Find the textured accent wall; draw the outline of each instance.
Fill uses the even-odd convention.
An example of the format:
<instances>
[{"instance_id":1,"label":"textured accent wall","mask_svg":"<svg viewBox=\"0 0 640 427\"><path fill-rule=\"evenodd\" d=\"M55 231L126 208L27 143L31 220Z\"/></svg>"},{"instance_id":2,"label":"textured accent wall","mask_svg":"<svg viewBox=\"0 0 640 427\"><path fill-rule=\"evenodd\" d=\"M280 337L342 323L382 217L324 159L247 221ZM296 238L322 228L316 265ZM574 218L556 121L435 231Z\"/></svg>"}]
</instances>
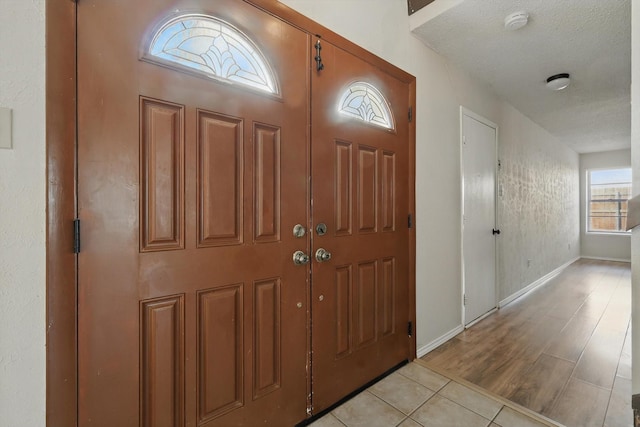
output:
<instances>
[{"instance_id":1,"label":"textured accent wall","mask_svg":"<svg viewBox=\"0 0 640 427\"><path fill-rule=\"evenodd\" d=\"M45 0L3 1L0 16L0 48L2 55L0 62L0 106L13 109L13 149L0 149L0 426L44 426L45 420L45 159Z\"/></svg>"},{"instance_id":2,"label":"textured accent wall","mask_svg":"<svg viewBox=\"0 0 640 427\"><path fill-rule=\"evenodd\" d=\"M498 275L500 287L499 299L503 300L561 266L579 256L580 243L579 228L579 155L509 105L503 104L499 133L499 157L502 166L499 172L499 185L503 188L498 198L498 208L499 222L502 233L499 239Z\"/></svg>"}]
</instances>

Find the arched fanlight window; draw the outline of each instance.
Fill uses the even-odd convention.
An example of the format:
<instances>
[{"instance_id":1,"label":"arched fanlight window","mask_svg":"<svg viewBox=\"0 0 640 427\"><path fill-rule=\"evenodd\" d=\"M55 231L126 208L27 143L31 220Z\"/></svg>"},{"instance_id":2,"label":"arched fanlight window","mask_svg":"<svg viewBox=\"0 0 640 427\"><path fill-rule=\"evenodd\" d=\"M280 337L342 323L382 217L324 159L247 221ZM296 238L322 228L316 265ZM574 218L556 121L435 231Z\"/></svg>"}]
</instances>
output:
<instances>
[{"instance_id":1,"label":"arched fanlight window","mask_svg":"<svg viewBox=\"0 0 640 427\"><path fill-rule=\"evenodd\" d=\"M354 82L345 91L341 97L339 104L339 112L341 113L368 123L389 129L395 129L394 120L388 104L381 92L372 85L365 82Z\"/></svg>"},{"instance_id":2,"label":"arched fanlight window","mask_svg":"<svg viewBox=\"0 0 640 427\"><path fill-rule=\"evenodd\" d=\"M237 28L226 22L211 16L190 14L176 17L163 24L154 34L145 56L148 61L180 66L198 74L228 82L241 84L273 94L279 94L279 89L275 76L267 60L253 42Z\"/></svg>"}]
</instances>

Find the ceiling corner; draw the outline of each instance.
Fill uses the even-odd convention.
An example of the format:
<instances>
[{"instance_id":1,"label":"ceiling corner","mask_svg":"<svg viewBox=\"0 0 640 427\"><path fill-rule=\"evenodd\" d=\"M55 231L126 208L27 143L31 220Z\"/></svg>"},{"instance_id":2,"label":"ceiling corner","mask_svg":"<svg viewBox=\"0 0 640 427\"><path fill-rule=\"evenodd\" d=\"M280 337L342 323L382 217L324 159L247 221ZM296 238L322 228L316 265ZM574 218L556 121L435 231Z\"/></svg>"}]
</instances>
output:
<instances>
[{"instance_id":1,"label":"ceiling corner","mask_svg":"<svg viewBox=\"0 0 640 427\"><path fill-rule=\"evenodd\" d=\"M453 8L464 2L464 0L408 0L410 26L410 30L413 31L435 18ZM414 12L411 12L413 5ZM417 7L419 3L421 7Z\"/></svg>"},{"instance_id":2,"label":"ceiling corner","mask_svg":"<svg viewBox=\"0 0 640 427\"><path fill-rule=\"evenodd\" d=\"M435 1L436 0L407 0L408 6L408 14L411 15L429 4Z\"/></svg>"}]
</instances>

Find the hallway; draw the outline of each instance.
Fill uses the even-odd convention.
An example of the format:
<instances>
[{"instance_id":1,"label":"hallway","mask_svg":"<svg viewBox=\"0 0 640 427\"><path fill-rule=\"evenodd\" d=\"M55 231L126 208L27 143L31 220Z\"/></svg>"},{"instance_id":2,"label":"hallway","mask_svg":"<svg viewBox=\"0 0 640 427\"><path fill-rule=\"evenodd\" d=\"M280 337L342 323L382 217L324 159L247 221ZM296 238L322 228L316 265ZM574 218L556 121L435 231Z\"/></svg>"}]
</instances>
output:
<instances>
[{"instance_id":1,"label":"hallway","mask_svg":"<svg viewBox=\"0 0 640 427\"><path fill-rule=\"evenodd\" d=\"M417 361L402 368L342 405L311 425L318 427L351 426L489 426L493 427L554 426L552 420L568 427L626 427L632 425L631 399L630 264L582 259L574 263L544 286L506 306Z\"/></svg>"},{"instance_id":2,"label":"hallway","mask_svg":"<svg viewBox=\"0 0 640 427\"><path fill-rule=\"evenodd\" d=\"M631 264L583 259L574 263L546 285L508 305L423 357L428 365L464 379L483 388L570 427L632 426L631 397L631 338L630 327L631 305Z\"/></svg>"}]
</instances>

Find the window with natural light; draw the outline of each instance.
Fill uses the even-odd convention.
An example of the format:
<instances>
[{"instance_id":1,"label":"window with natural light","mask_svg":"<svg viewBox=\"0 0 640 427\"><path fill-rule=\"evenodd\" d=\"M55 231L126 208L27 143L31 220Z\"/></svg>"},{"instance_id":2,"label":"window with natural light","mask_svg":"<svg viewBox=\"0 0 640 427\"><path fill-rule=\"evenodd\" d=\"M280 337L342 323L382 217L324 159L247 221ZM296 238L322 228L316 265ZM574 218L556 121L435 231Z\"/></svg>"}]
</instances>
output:
<instances>
[{"instance_id":1,"label":"window with natural light","mask_svg":"<svg viewBox=\"0 0 640 427\"><path fill-rule=\"evenodd\" d=\"M632 181L632 175L631 168L618 168L616 169L609 169L591 170L587 172L588 187L587 226L587 232L606 233L626 233L626 226L628 201L631 197Z\"/></svg>"},{"instance_id":2,"label":"window with natural light","mask_svg":"<svg viewBox=\"0 0 640 427\"><path fill-rule=\"evenodd\" d=\"M388 103L385 98L379 90L371 84L364 82L355 82L348 87L343 94L339 103L339 112L346 115L364 122L392 130L394 129L394 123L392 113Z\"/></svg>"},{"instance_id":3,"label":"window with natural light","mask_svg":"<svg viewBox=\"0 0 640 427\"><path fill-rule=\"evenodd\" d=\"M212 16L186 14L174 18L165 23L155 34L145 57L148 61L176 65L202 75L231 83L237 83L277 95L279 91L275 76L265 57L247 36L227 22Z\"/></svg>"}]
</instances>

